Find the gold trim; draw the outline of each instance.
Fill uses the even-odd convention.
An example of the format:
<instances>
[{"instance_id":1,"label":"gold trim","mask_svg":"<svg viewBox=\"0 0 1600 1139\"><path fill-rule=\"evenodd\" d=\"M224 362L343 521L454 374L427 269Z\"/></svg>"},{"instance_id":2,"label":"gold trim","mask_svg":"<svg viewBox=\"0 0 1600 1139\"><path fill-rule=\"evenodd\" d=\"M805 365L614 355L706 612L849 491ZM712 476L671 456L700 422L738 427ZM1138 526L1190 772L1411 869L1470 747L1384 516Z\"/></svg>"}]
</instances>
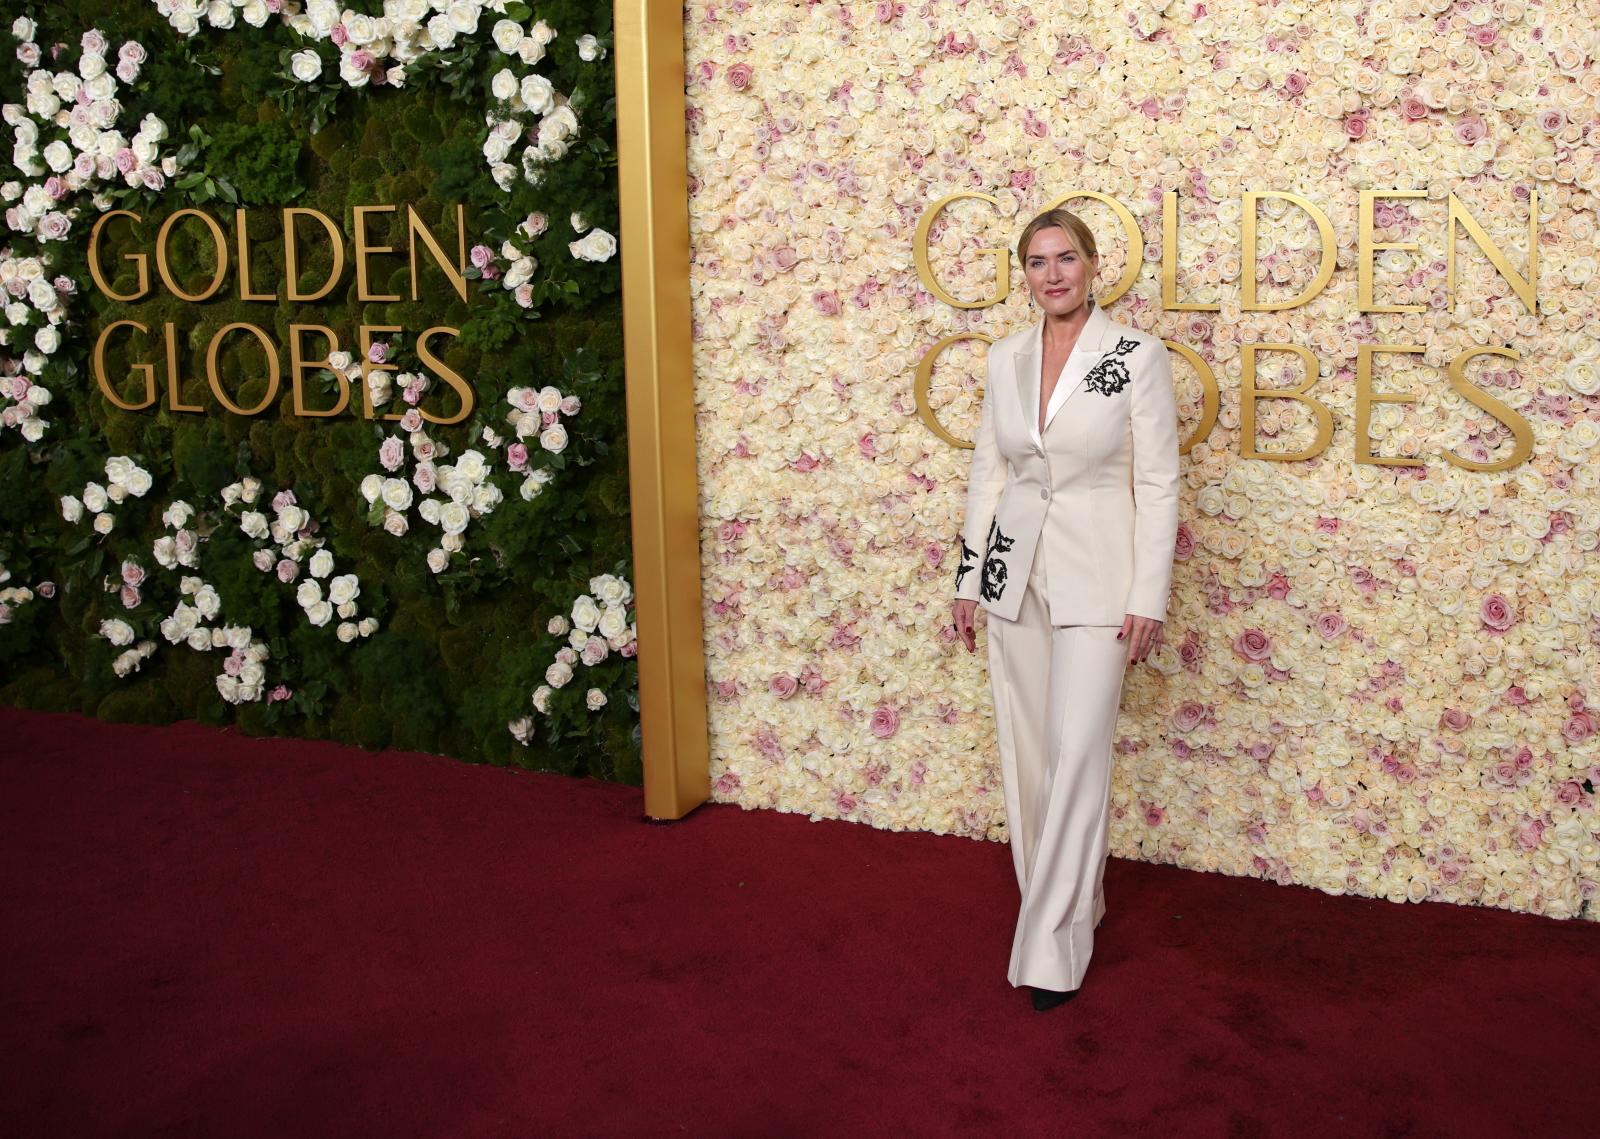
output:
<instances>
[{"instance_id":1,"label":"gold trim","mask_svg":"<svg viewBox=\"0 0 1600 1139\"><path fill-rule=\"evenodd\" d=\"M621 0L614 7L618 161L634 586L636 596L645 814L654 819L678 819L709 798L709 758L699 541L699 512L690 307L684 34L682 6L641 0Z\"/></svg>"}]
</instances>

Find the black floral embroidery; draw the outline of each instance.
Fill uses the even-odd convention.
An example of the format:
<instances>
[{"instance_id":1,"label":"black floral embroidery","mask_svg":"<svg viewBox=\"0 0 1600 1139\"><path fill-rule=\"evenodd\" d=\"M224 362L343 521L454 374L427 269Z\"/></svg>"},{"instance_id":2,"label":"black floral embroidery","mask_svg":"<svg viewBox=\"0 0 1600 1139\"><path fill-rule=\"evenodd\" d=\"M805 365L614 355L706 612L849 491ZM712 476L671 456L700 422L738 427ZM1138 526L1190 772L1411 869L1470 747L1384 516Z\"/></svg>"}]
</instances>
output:
<instances>
[{"instance_id":1,"label":"black floral embroidery","mask_svg":"<svg viewBox=\"0 0 1600 1139\"><path fill-rule=\"evenodd\" d=\"M965 542L963 537L960 541L961 550L960 559L956 572L956 581L955 588L959 594L964 578L972 569L976 568L978 555L976 551L972 550Z\"/></svg>"},{"instance_id":2,"label":"black floral embroidery","mask_svg":"<svg viewBox=\"0 0 1600 1139\"><path fill-rule=\"evenodd\" d=\"M1119 337L1119 341L1112 354L1105 357L1091 369L1085 378L1085 384L1089 389L1105 396L1119 394L1132 379L1123 359L1139 345L1137 341Z\"/></svg>"},{"instance_id":3,"label":"black floral embroidery","mask_svg":"<svg viewBox=\"0 0 1600 1139\"><path fill-rule=\"evenodd\" d=\"M997 601L1005 589L1008 573L1006 562L993 555L1010 552L1015 540L1006 536L999 530L997 522L992 520L982 572L981 595L985 601Z\"/></svg>"}]
</instances>

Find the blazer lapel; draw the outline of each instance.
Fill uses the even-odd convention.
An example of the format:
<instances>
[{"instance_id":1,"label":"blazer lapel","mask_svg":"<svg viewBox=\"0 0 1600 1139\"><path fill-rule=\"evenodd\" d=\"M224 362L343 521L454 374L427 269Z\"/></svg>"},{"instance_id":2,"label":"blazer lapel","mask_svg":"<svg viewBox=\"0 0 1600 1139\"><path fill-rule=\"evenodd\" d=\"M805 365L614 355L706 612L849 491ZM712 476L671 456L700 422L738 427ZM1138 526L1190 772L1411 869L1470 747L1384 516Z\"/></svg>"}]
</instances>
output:
<instances>
[{"instance_id":1,"label":"blazer lapel","mask_svg":"<svg viewBox=\"0 0 1600 1139\"><path fill-rule=\"evenodd\" d=\"M1016 354L1014 361L1017 391L1025 424L1031 436L1035 434L1039 418L1039 403L1041 360L1041 338L1044 319L1041 315L1040 320L1035 324L1030 335Z\"/></svg>"},{"instance_id":2,"label":"blazer lapel","mask_svg":"<svg viewBox=\"0 0 1600 1139\"><path fill-rule=\"evenodd\" d=\"M1099 305L1095 303L1058 381L1057 391L1065 390L1048 414L1044 429L1048 430L1056 415L1082 388L1082 382L1092 368L1114 344L1107 343L1112 323ZM1035 387L1034 407L1037 412L1037 387ZM1039 370L1036 363L1034 370L1037 384Z\"/></svg>"}]
</instances>

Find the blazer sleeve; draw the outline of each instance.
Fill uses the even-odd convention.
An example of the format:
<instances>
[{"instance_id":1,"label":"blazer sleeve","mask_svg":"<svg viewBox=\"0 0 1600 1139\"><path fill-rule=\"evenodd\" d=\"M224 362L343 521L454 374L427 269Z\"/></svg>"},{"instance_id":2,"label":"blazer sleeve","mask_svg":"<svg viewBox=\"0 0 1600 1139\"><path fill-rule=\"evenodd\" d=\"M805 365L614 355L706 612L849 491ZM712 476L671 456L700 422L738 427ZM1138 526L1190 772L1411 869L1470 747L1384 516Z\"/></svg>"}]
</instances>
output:
<instances>
[{"instance_id":1,"label":"blazer sleeve","mask_svg":"<svg viewBox=\"0 0 1600 1139\"><path fill-rule=\"evenodd\" d=\"M982 575L981 561L987 542L988 532L1007 478L1007 464L996 443L995 427L993 355L991 351L980 415L980 423L969 471L964 525L959 538L960 551L956 570L955 597L959 600L979 600Z\"/></svg>"},{"instance_id":2,"label":"blazer sleeve","mask_svg":"<svg viewBox=\"0 0 1600 1139\"><path fill-rule=\"evenodd\" d=\"M1159 340L1154 345L1155 356L1147 367L1138 369L1131 394L1131 429L1133 452L1133 488L1135 509L1133 573L1126 608L1128 614L1164 621L1168 605L1179 512L1179 448L1176 407L1169 352Z\"/></svg>"}]
</instances>

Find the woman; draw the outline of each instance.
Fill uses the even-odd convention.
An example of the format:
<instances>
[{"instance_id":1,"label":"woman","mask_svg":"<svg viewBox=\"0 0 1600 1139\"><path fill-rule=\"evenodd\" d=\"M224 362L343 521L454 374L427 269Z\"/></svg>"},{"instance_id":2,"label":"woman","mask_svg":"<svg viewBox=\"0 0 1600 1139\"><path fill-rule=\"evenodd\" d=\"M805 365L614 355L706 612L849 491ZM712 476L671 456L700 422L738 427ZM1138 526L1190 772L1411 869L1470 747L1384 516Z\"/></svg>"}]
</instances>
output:
<instances>
[{"instance_id":1,"label":"woman","mask_svg":"<svg viewBox=\"0 0 1600 1139\"><path fill-rule=\"evenodd\" d=\"M1031 220L1016 247L1040 321L991 345L978 437L971 465L953 614L956 630L969 652L975 650L974 616L979 603L989 612L989 666L1013 859L1022 898L1007 976L1013 986L1030 985L1035 1009L1043 1012L1076 996L1090 957L1094 929L1104 912L1101 885L1107 849L1111 752L1124 670L1161 646L1178 518L1178 445L1168 351L1158 337L1112 322L1090 295L1099 262L1093 235L1075 214L1054 208Z\"/></svg>"}]
</instances>

